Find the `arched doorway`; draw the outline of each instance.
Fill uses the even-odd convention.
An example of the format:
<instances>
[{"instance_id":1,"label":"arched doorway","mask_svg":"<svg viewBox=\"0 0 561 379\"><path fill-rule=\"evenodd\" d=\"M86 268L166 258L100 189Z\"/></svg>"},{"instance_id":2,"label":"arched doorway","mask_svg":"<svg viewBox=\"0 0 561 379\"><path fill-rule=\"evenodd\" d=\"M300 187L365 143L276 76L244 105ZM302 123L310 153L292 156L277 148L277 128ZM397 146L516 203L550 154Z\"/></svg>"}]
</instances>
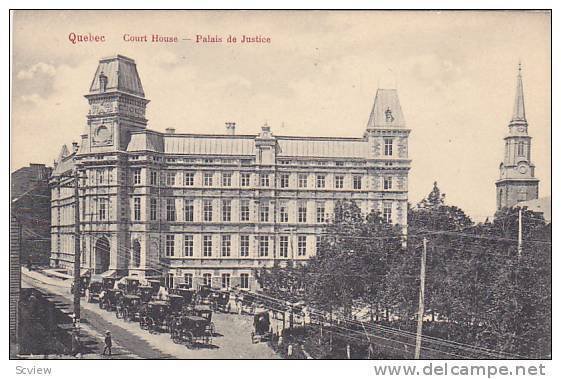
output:
<instances>
[{"instance_id":1,"label":"arched doorway","mask_svg":"<svg viewBox=\"0 0 561 379\"><path fill-rule=\"evenodd\" d=\"M110 247L108 239L106 237L102 237L97 240L95 247L95 270L98 274L103 272L108 271L110 263Z\"/></svg>"},{"instance_id":2,"label":"arched doorway","mask_svg":"<svg viewBox=\"0 0 561 379\"><path fill-rule=\"evenodd\" d=\"M141 246L139 241L134 239L133 243L132 254L132 267L137 268L140 266L141 260Z\"/></svg>"}]
</instances>

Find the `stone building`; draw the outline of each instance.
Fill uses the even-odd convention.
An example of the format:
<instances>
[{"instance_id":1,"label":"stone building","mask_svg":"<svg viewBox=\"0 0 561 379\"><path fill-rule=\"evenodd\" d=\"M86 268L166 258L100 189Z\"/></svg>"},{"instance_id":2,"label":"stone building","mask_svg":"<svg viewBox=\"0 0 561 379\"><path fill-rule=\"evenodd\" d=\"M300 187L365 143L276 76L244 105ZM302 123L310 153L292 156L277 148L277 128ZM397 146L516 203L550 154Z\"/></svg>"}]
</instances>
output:
<instances>
[{"instance_id":1,"label":"stone building","mask_svg":"<svg viewBox=\"0 0 561 379\"><path fill-rule=\"evenodd\" d=\"M497 205L497 209L514 206L520 202L537 199L538 193L539 180L534 175L535 167L531 160L531 138L528 133L528 123L526 119L521 70L519 65L519 72L517 78L517 83L513 115L508 127L509 129L508 134L504 137L505 145L504 157L500 167L500 179L496 181Z\"/></svg>"},{"instance_id":2,"label":"stone building","mask_svg":"<svg viewBox=\"0 0 561 379\"><path fill-rule=\"evenodd\" d=\"M90 105L86 126L80 141L71 152L63 148L55 166L52 178L52 263L71 269L73 258L73 189L60 186L75 169L79 177L82 266L106 275L114 272L140 276L164 274L169 285L180 283L208 283L215 287L231 287L254 288L253 269L288 260L305 261L315 254L318 238L338 199L354 199L365 213L376 208L388 221L407 226L408 175L411 162L408 157L408 130L395 89L378 89L364 134L358 138L279 136L265 124L256 135L239 135L233 122L227 123L223 134L183 134L169 128L163 133L148 129L145 111L148 104L134 60L119 55L101 59L86 97Z\"/></svg>"}]
</instances>

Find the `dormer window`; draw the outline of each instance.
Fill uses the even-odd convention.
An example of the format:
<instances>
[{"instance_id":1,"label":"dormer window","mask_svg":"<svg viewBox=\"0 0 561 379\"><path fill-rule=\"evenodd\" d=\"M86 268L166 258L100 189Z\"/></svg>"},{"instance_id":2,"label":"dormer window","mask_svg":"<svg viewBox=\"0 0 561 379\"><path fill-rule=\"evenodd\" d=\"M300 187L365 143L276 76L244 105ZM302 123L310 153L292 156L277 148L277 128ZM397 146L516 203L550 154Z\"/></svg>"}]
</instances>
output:
<instances>
[{"instance_id":1,"label":"dormer window","mask_svg":"<svg viewBox=\"0 0 561 379\"><path fill-rule=\"evenodd\" d=\"M104 75L103 71L102 71L99 76L100 92L106 92L107 88L107 76Z\"/></svg>"},{"instance_id":2,"label":"dormer window","mask_svg":"<svg viewBox=\"0 0 561 379\"><path fill-rule=\"evenodd\" d=\"M390 123L394 121L394 117L393 117L391 109L388 107L385 112L385 116L386 122Z\"/></svg>"}]
</instances>

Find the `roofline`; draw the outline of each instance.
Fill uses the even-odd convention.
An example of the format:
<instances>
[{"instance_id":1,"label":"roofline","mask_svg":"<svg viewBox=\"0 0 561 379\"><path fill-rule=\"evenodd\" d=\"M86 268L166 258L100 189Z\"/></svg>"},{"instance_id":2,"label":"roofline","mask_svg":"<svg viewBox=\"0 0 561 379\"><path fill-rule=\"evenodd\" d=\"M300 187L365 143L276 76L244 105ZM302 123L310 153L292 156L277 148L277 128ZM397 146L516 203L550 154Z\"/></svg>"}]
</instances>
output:
<instances>
[{"instance_id":1,"label":"roofline","mask_svg":"<svg viewBox=\"0 0 561 379\"><path fill-rule=\"evenodd\" d=\"M159 135L165 137L184 137L205 138L244 139L249 138L254 139L259 137L259 134L236 134L232 135L226 134L215 134L193 133L169 133L148 129L136 131L131 132L131 135L140 134L150 134ZM296 136L274 135L272 136L278 140L310 140L333 141L363 142L365 142L365 139L361 137L348 137L308 136Z\"/></svg>"},{"instance_id":2,"label":"roofline","mask_svg":"<svg viewBox=\"0 0 561 379\"><path fill-rule=\"evenodd\" d=\"M135 60L133 59L120 54L116 54L108 56L107 56L100 58L99 62L103 62L112 60L119 59L125 60L135 64Z\"/></svg>"}]
</instances>

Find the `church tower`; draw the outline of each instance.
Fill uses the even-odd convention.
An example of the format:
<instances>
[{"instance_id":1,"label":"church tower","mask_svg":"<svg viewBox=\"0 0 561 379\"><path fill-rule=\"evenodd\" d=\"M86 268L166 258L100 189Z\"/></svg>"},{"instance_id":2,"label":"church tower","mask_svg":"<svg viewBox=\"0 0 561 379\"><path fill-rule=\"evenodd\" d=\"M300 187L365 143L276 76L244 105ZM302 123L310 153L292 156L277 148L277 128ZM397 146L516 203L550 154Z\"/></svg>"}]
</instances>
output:
<instances>
[{"instance_id":1,"label":"church tower","mask_svg":"<svg viewBox=\"0 0 561 379\"><path fill-rule=\"evenodd\" d=\"M513 115L508 127L508 134L504 137L505 147L503 160L500 166L500 179L496 181L497 201L497 209L514 206L519 202L538 198L538 189L539 181L534 175L535 167L531 160L531 138L528 134L528 125L525 114L525 109L521 68L519 63L517 82Z\"/></svg>"}]
</instances>

